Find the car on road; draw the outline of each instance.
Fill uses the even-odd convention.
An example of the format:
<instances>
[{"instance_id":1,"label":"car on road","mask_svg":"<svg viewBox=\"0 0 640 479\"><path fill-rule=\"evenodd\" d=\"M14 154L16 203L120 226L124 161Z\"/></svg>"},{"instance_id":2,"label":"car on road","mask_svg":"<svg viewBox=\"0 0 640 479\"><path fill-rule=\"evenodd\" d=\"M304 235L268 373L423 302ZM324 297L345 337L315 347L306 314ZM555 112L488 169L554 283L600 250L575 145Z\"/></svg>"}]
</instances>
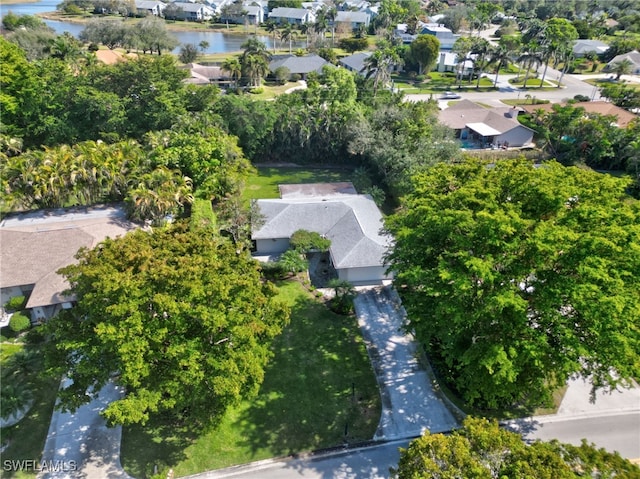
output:
<instances>
[{"instance_id":1,"label":"car on road","mask_svg":"<svg viewBox=\"0 0 640 479\"><path fill-rule=\"evenodd\" d=\"M460 95L455 93L451 91L446 91L441 97L441 99L460 99L461 97Z\"/></svg>"}]
</instances>

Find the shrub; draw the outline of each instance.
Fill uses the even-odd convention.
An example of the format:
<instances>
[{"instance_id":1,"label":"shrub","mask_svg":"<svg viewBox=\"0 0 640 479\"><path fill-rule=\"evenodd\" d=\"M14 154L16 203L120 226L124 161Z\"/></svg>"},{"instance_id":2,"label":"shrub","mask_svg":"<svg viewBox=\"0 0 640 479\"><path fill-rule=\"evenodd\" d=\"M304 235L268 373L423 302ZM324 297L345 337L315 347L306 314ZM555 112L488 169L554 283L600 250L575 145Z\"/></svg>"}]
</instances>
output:
<instances>
[{"instance_id":1,"label":"shrub","mask_svg":"<svg viewBox=\"0 0 640 479\"><path fill-rule=\"evenodd\" d=\"M331 241L321 236L320 234L301 229L294 232L290 239L290 244L293 249L300 253L307 253L313 251L325 252L328 251L331 245Z\"/></svg>"},{"instance_id":2,"label":"shrub","mask_svg":"<svg viewBox=\"0 0 640 479\"><path fill-rule=\"evenodd\" d=\"M10 329L15 332L20 332L28 329L31 323L30 318L29 318L21 313L14 313L11 318L9 324Z\"/></svg>"},{"instance_id":3,"label":"shrub","mask_svg":"<svg viewBox=\"0 0 640 479\"><path fill-rule=\"evenodd\" d=\"M264 88L262 87L254 87L249 90L249 92L252 94L261 94L264 92Z\"/></svg>"},{"instance_id":4,"label":"shrub","mask_svg":"<svg viewBox=\"0 0 640 479\"><path fill-rule=\"evenodd\" d=\"M291 75L290 69L284 66L280 66L275 70L274 75L276 82L280 85L284 85L289 79Z\"/></svg>"},{"instance_id":5,"label":"shrub","mask_svg":"<svg viewBox=\"0 0 640 479\"><path fill-rule=\"evenodd\" d=\"M23 309L26 303L26 296L14 296L6 302L4 307L7 312L14 312L19 311Z\"/></svg>"},{"instance_id":6,"label":"shrub","mask_svg":"<svg viewBox=\"0 0 640 479\"><path fill-rule=\"evenodd\" d=\"M572 97L578 102L586 102L590 101L590 99L589 97L584 95L579 94Z\"/></svg>"},{"instance_id":7,"label":"shrub","mask_svg":"<svg viewBox=\"0 0 640 479\"><path fill-rule=\"evenodd\" d=\"M352 313L354 309L353 300L356 296L356 292L353 286L347 281L336 279L332 279L327 286L334 289L334 296L329 303L331 309L338 314L347 315Z\"/></svg>"},{"instance_id":8,"label":"shrub","mask_svg":"<svg viewBox=\"0 0 640 479\"><path fill-rule=\"evenodd\" d=\"M308 263L306 259L298 252L293 250L287 250L281 257L279 263L282 270L289 273L294 274L304 271L308 268Z\"/></svg>"},{"instance_id":9,"label":"shrub","mask_svg":"<svg viewBox=\"0 0 640 479\"><path fill-rule=\"evenodd\" d=\"M291 75L291 81L296 82L300 81L302 78L301 74L297 73Z\"/></svg>"},{"instance_id":10,"label":"shrub","mask_svg":"<svg viewBox=\"0 0 640 479\"><path fill-rule=\"evenodd\" d=\"M285 271L282 266L279 262L269 262L267 263L262 263L261 268L263 276L267 279L274 280L281 279L285 275Z\"/></svg>"}]
</instances>

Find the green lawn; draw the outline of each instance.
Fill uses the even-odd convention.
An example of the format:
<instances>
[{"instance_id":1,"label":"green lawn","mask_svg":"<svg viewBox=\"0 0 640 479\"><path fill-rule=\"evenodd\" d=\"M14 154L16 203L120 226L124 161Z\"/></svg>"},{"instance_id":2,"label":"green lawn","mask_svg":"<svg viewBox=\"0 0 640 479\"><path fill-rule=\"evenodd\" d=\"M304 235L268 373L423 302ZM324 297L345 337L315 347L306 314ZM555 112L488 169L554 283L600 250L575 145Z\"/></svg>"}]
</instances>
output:
<instances>
[{"instance_id":1,"label":"green lawn","mask_svg":"<svg viewBox=\"0 0 640 479\"><path fill-rule=\"evenodd\" d=\"M59 383L58 379L44 379L39 376L42 366L42 356L39 350L39 339L34 342L17 342L10 344L4 341L0 346L2 360L0 364L3 388L14 382L26 384L34 395L34 404L25 417L14 426L2 429L2 443L9 442L9 446L2 453L3 461L32 459L39 460L41 456L47 436ZM37 471L22 472L3 470L1 476L5 478L34 478ZM19 353L30 348L35 350L35 354L30 361L17 364L11 360Z\"/></svg>"},{"instance_id":2,"label":"green lawn","mask_svg":"<svg viewBox=\"0 0 640 479\"><path fill-rule=\"evenodd\" d=\"M128 473L140 479L157 464L172 466L177 477L226 466L342 444L344 440L355 442L371 439L376 430L380 414L380 399L376 382L355 318L336 316L295 282L279 284L280 294L292 307L291 322L273 344L274 356L267 367L264 382L257 398L244 402L226 414L217 429L209 431L192 431L167 423L124 429L121 460Z\"/></svg>"},{"instance_id":3,"label":"green lawn","mask_svg":"<svg viewBox=\"0 0 640 479\"><path fill-rule=\"evenodd\" d=\"M278 185L285 184L351 181L351 171L342 169L330 169L302 167L257 167L257 175L252 175L248 180L243 192L243 198L246 200L266 198L279 198L279 194Z\"/></svg>"}]
</instances>

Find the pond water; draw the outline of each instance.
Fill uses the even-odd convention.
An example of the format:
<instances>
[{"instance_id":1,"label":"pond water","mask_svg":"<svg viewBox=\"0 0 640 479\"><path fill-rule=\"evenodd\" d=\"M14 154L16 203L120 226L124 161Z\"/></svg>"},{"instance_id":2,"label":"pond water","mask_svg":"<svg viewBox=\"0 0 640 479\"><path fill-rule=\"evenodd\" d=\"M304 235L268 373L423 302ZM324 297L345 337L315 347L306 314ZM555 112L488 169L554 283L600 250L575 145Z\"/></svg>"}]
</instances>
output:
<instances>
[{"instance_id":1,"label":"pond water","mask_svg":"<svg viewBox=\"0 0 640 479\"><path fill-rule=\"evenodd\" d=\"M270 50L274 47L271 37L262 35L244 34L227 34L217 31L182 31L180 32L171 32L178 40L182 44L192 43L197 45L203 41L209 42L209 46L204 53L224 53L242 51L241 45L250 37L254 37L265 43ZM61 0L43 0L32 3L0 4L0 17L10 12L21 15L35 15L35 14L55 11ZM84 29L84 25L61 21L45 20L46 24L59 34L67 32L76 37ZM306 44L302 41L293 43L293 48L304 48ZM174 49L174 53L178 52L180 48ZM277 46L281 47L279 41Z\"/></svg>"}]
</instances>

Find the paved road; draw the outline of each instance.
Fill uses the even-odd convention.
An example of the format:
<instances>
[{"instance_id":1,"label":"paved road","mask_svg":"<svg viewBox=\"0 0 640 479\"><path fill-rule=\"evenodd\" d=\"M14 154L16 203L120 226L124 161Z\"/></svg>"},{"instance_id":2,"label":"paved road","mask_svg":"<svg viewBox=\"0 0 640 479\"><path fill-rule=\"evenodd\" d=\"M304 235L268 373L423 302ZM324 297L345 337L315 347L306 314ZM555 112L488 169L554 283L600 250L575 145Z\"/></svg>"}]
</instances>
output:
<instances>
[{"instance_id":1,"label":"paved road","mask_svg":"<svg viewBox=\"0 0 640 479\"><path fill-rule=\"evenodd\" d=\"M526 439L532 440L537 439L545 441L552 439L557 439L563 442L580 445L582 438L586 438L598 446L610 451L617 451L624 457L630 459L640 459L640 411L626 412L598 417L583 417L561 418L546 422L539 422L534 418L524 427L523 434Z\"/></svg>"},{"instance_id":2,"label":"paved road","mask_svg":"<svg viewBox=\"0 0 640 479\"><path fill-rule=\"evenodd\" d=\"M378 479L390 477L389 469L397 466L400 457L399 448L408 446L409 440L402 440L371 447L327 456L323 456L285 461L275 461L269 460L254 464L188 476L191 479L219 479L223 478L272 479Z\"/></svg>"},{"instance_id":3,"label":"paved road","mask_svg":"<svg viewBox=\"0 0 640 479\"><path fill-rule=\"evenodd\" d=\"M374 439L394 439L420 435L426 428L432 432L438 432L450 430L458 425L453 416L434 389L432 381L417 359L417 346L413 337L401 330L405 317L405 313L397 293L390 287L362 290L354 302L360 327L377 377L382 399L382 413L379 425Z\"/></svg>"}]
</instances>

